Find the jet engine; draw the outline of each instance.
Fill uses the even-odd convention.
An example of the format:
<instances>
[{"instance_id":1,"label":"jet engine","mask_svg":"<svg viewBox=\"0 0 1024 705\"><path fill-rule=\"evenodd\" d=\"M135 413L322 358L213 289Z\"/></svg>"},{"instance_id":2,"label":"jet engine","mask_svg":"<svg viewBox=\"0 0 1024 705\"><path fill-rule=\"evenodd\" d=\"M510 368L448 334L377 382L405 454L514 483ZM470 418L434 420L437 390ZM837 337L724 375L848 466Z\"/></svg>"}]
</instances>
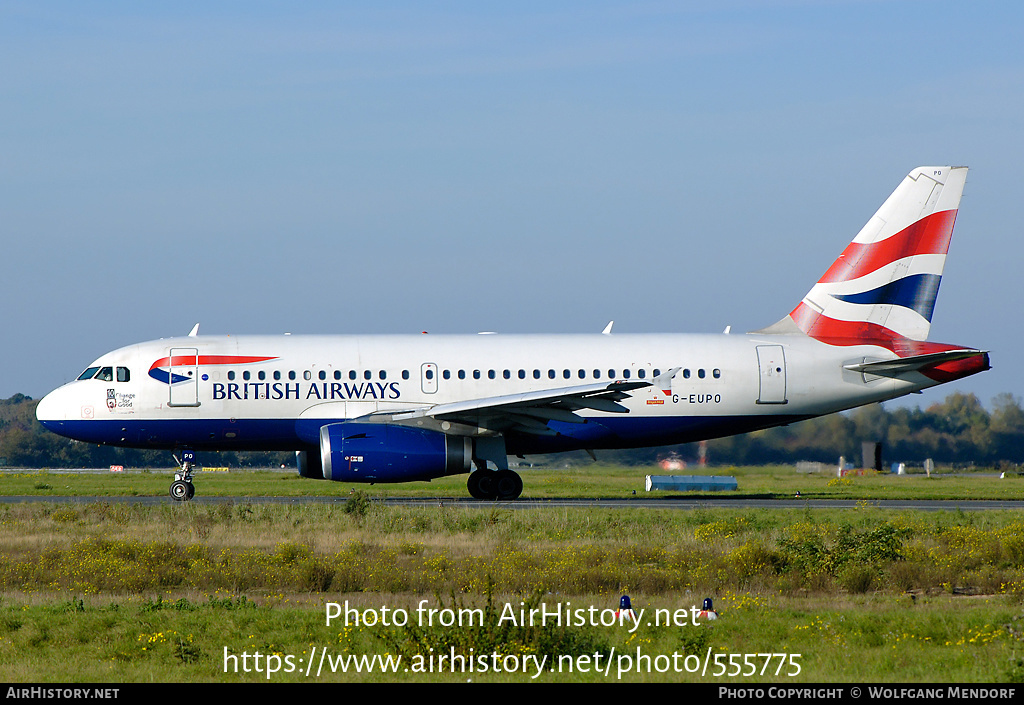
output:
<instances>
[{"instance_id":1,"label":"jet engine","mask_svg":"<svg viewBox=\"0 0 1024 705\"><path fill-rule=\"evenodd\" d=\"M335 481L373 483L401 482L423 480L469 472L472 460L472 440L467 437L446 435L440 432L401 425L343 422L322 426L320 433L320 443L323 477Z\"/></svg>"},{"instance_id":2,"label":"jet engine","mask_svg":"<svg viewBox=\"0 0 1024 705\"><path fill-rule=\"evenodd\" d=\"M296 463L299 475L302 477L313 479L324 479L324 477L320 454L316 452L304 451L296 451Z\"/></svg>"}]
</instances>

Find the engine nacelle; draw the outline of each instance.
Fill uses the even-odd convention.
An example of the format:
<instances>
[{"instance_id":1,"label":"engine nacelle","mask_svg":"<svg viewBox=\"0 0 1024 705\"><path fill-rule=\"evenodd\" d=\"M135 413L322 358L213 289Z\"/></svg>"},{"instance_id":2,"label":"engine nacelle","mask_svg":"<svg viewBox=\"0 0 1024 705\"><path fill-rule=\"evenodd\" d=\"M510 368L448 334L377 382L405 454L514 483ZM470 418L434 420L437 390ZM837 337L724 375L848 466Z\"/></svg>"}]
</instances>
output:
<instances>
[{"instance_id":1,"label":"engine nacelle","mask_svg":"<svg viewBox=\"0 0 1024 705\"><path fill-rule=\"evenodd\" d=\"M300 476L312 479L324 479L322 463L320 454L316 452L304 451L296 451L296 465Z\"/></svg>"},{"instance_id":2,"label":"engine nacelle","mask_svg":"<svg viewBox=\"0 0 1024 705\"><path fill-rule=\"evenodd\" d=\"M324 426L320 430L320 442L323 477L334 481L373 483L403 482L422 480L469 472L472 459L472 440L467 437L446 435L437 431L397 425L343 422Z\"/></svg>"}]
</instances>

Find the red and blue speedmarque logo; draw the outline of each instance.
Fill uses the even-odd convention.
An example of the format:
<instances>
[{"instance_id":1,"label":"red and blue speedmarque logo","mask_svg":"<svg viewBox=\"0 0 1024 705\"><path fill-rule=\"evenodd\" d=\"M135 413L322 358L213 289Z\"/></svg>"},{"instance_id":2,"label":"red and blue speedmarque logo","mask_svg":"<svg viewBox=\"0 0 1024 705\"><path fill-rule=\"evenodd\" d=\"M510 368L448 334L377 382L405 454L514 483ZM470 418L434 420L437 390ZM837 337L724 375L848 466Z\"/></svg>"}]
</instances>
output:
<instances>
[{"instance_id":1,"label":"red and blue speedmarque logo","mask_svg":"<svg viewBox=\"0 0 1024 705\"><path fill-rule=\"evenodd\" d=\"M190 376L178 374L177 370L198 366L221 365L236 365L263 362L278 358L273 356L202 355L176 355L172 357L164 357L154 362L148 372L150 377L165 384L175 384L190 380Z\"/></svg>"}]
</instances>

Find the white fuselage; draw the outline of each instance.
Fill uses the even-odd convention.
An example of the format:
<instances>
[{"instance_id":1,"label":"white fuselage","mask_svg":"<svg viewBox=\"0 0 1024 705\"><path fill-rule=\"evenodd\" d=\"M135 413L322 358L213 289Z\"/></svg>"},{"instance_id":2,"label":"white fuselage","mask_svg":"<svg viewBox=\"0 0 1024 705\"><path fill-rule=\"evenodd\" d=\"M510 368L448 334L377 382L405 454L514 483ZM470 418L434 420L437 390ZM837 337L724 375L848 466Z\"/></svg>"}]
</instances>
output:
<instances>
[{"instance_id":1,"label":"white fuselage","mask_svg":"<svg viewBox=\"0 0 1024 705\"><path fill-rule=\"evenodd\" d=\"M671 444L744 432L896 397L937 384L920 373L898 379L844 371L844 364L896 358L889 350L872 345L837 347L800 335L482 335L454 336L201 336L164 339L120 348L101 357L89 366L100 370L91 378L72 382L44 397L36 413L47 428L80 440L133 447L296 450L316 447L320 425L380 412L405 412L446 404L611 381L650 382L678 367L668 386L657 384L631 390L618 412L585 409L578 412L586 424L546 421L555 434L508 433L509 453Z\"/></svg>"}]
</instances>

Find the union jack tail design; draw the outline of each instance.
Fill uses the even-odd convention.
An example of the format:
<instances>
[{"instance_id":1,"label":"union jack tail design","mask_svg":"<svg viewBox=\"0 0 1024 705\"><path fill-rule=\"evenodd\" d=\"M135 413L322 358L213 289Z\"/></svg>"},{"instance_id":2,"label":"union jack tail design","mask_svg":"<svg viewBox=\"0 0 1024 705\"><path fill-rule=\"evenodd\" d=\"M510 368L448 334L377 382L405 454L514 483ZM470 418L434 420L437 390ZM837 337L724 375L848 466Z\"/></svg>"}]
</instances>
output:
<instances>
[{"instance_id":1,"label":"union jack tail design","mask_svg":"<svg viewBox=\"0 0 1024 705\"><path fill-rule=\"evenodd\" d=\"M908 175L787 318L762 332L792 331L793 325L807 335L832 345L851 345L871 341L888 343L926 340L954 224L967 173L967 167L918 167Z\"/></svg>"}]
</instances>

